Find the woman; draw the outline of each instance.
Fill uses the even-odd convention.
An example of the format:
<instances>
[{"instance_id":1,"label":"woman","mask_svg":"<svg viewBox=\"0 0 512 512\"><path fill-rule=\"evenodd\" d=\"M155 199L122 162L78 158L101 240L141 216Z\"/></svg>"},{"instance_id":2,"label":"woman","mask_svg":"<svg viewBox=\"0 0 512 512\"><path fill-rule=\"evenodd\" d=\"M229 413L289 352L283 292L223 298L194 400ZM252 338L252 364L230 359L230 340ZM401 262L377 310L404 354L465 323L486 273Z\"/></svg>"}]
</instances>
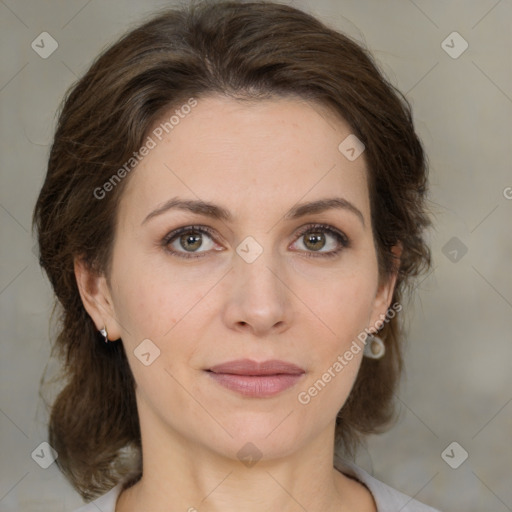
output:
<instances>
[{"instance_id":1,"label":"woman","mask_svg":"<svg viewBox=\"0 0 512 512\"><path fill-rule=\"evenodd\" d=\"M434 511L375 479L347 460L367 434L380 431L393 417L393 395L402 366L400 312L403 293L414 277L430 267L430 253L422 234L429 223L424 204L427 187L426 158L413 126L408 102L382 77L369 55L354 42L299 10L280 4L227 2L166 11L132 31L102 54L68 95L61 112L45 181L34 212L42 262L62 308L62 326L55 345L65 360L66 384L52 407L48 439L58 454L58 465L83 498L96 501L80 509L108 512L187 510Z\"/></svg>"}]
</instances>

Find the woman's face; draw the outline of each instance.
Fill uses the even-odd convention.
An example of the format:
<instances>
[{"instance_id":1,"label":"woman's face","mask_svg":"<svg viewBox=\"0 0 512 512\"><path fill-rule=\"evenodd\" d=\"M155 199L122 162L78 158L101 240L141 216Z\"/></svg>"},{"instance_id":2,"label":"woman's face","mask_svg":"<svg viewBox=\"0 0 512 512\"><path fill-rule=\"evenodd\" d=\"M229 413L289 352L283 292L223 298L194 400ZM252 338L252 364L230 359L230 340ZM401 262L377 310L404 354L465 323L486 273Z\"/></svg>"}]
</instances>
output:
<instances>
[{"instance_id":1,"label":"woman's face","mask_svg":"<svg viewBox=\"0 0 512 512\"><path fill-rule=\"evenodd\" d=\"M249 442L270 459L289 454L322 435L332 435L335 417L349 395L361 362L362 349L338 371L333 369L364 329L373 326L391 302L394 278L380 286L370 215L370 207L364 155L349 159L337 148L351 132L350 127L315 104L291 98L244 102L219 96L204 97L166 133L156 126L150 135L156 144L131 174L119 206L109 289L102 277L95 307L88 308L98 328L107 325L110 339L122 338L137 387L137 399L143 435L168 433L232 458ZM274 376L252 376L238 365L239 377L208 371L216 365L241 359L259 362L278 360L298 366L297 374L276 376L282 369L269 370ZM315 203L328 200L334 201L325 209ZM181 207L178 202L194 202L194 208ZM317 392L307 392L317 381ZM168 207L172 199L178 206Z\"/></svg>"}]
</instances>

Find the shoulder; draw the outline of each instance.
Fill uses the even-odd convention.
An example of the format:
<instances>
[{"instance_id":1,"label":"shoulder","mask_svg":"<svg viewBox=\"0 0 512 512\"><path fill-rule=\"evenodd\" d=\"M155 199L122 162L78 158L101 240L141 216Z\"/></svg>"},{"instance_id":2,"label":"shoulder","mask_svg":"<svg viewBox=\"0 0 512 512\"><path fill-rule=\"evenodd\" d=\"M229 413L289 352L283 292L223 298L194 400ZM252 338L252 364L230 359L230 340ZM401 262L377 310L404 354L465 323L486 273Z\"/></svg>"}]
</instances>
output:
<instances>
[{"instance_id":1,"label":"shoulder","mask_svg":"<svg viewBox=\"0 0 512 512\"><path fill-rule=\"evenodd\" d=\"M95 500L75 510L74 512L98 512L99 510L102 512L115 512L115 510L117 499L121 492L123 484L119 483L109 491Z\"/></svg>"},{"instance_id":2,"label":"shoulder","mask_svg":"<svg viewBox=\"0 0 512 512\"><path fill-rule=\"evenodd\" d=\"M441 512L412 498L389 486L375 478L365 471L354 464L335 456L335 467L345 475L354 477L366 486L372 494L376 504L378 512L395 512L399 510L402 512Z\"/></svg>"}]
</instances>

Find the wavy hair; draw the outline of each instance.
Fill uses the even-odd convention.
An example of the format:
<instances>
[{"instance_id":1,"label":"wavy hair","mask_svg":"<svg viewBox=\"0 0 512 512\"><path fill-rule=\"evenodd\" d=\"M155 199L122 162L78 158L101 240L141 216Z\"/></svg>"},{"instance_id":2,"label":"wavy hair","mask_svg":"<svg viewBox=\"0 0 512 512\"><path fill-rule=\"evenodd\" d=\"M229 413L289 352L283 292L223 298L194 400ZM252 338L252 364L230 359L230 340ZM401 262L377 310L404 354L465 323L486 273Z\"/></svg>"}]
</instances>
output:
<instances>
[{"instance_id":1,"label":"wavy hair","mask_svg":"<svg viewBox=\"0 0 512 512\"><path fill-rule=\"evenodd\" d=\"M410 103L383 75L369 52L360 44L299 9L273 2L199 2L160 12L133 29L100 54L83 76L71 87L63 101L49 157L46 177L34 209L33 224L37 229L41 267L46 271L56 296L55 309L59 311L59 322L52 353L62 359L61 390L51 405L49 424L49 442L58 452L57 464L83 499L93 499L121 481L136 481L141 475L141 437L135 395L135 383L121 342L106 345L98 341L96 328L81 302L74 271L74 259L80 256L93 270L109 275L118 203L129 175L100 200L93 194L140 148L153 124L171 109L193 98L217 93L239 99L257 99L291 95L317 102L344 119L365 146L373 232L381 279L395 271L399 272L392 300L401 304L406 292L412 292L413 278L431 267L431 255L423 233L431 223L426 210L428 161L414 128ZM398 316L386 323L380 333L386 344L386 356L379 360L364 359L350 395L336 418L336 444L351 455L367 434L383 431L394 417L394 395L403 368L402 345L405 330ZM399 265L390 249L400 241L403 248Z\"/></svg>"}]
</instances>

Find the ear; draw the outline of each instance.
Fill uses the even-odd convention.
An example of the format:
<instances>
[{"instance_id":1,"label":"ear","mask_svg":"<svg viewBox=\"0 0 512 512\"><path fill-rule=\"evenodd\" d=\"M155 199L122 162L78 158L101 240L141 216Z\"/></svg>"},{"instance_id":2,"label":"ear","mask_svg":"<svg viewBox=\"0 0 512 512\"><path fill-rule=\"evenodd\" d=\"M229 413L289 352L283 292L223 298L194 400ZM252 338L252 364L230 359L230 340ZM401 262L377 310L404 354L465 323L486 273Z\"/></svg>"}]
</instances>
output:
<instances>
[{"instance_id":1,"label":"ear","mask_svg":"<svg viewBox=\"0 0 512 512\"><path fill-rule=\"evenodd\" d=\"M374 300L373 309L370 318L370 323L368 327L371 331L380 330L376 328L382 325L386 315L386 313L391 304L400 265L400 260L403 249L401 242L394 246L390 249L397 259L395 261L395 272L379 280L379 286Z\"/></svg>"},{"instance_id":2,"label":"ear","mask_svg":"<svg viewBox=\"0 0 512 512\"><path fill-rule=\"evenodd\" d=\"M109 340L118 340L121 336L121 331L115 313L114 306L110 290L105 276L91 269L89 265L77 256L74 260L74 270L78 288L84 307L93 321L98 331L106 326Z\"/></svg>"}]
</instances>

